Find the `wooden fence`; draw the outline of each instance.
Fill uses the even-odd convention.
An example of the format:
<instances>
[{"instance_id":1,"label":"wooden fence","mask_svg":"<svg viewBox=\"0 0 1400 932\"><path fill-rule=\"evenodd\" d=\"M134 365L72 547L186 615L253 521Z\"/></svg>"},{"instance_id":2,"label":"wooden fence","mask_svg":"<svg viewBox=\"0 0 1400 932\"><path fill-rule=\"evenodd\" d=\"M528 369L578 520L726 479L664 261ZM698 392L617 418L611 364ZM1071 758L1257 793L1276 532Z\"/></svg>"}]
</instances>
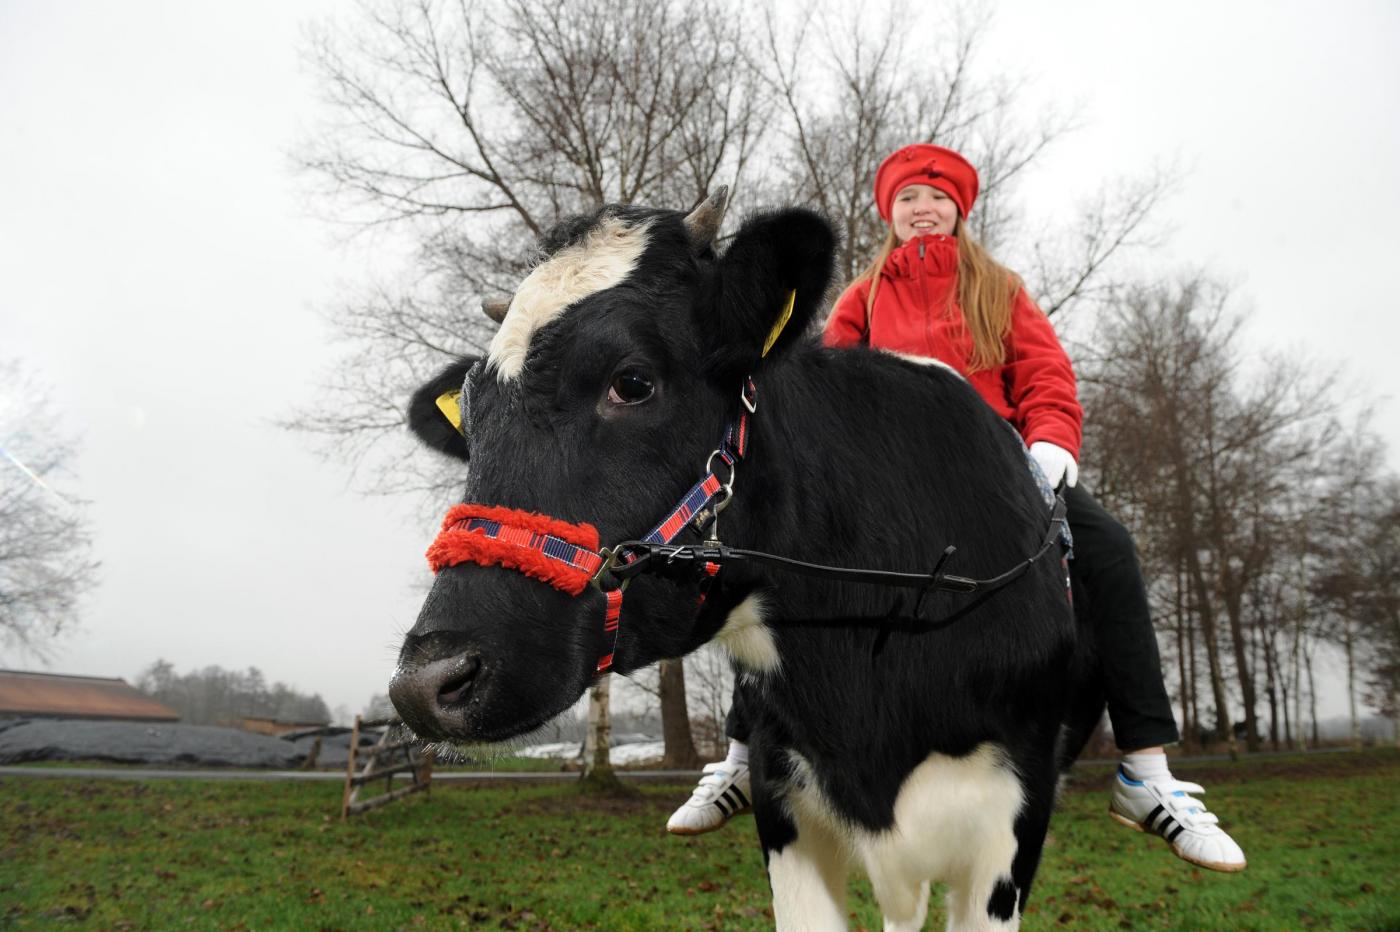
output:
<instances>
[{"instance_id":1,"label":"wooden fence","mask_svg":"<svg viewBox=\"0 0 1400 932\"><path fill-rule=\"evenodd\" d=\"M433 760L432 752L421 753L415 740L392 737L400 730L393 727L403 723L397 718L367 721L357 716L353 727L347 759L346 780L341 814L343 819L404 797L430 788ZM359 738L362 728L384 728L378 742L364 753L363 764L357 772L360 759ZM385 793L360 799L361 791L368 785L382 779L385 783ZM412 773L412 783L398 789L393 788L394 776L401 773Z\"/></svg>"}]
</instances>

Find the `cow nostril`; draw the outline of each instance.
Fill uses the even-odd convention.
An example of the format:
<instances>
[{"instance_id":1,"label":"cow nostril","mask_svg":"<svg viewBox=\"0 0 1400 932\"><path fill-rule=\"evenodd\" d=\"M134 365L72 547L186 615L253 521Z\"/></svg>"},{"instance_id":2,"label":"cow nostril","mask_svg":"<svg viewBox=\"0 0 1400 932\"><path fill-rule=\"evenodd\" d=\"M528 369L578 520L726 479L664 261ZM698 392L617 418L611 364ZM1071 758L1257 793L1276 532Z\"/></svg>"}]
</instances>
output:
<instances>
[{"instance_id":1,"label":"cow nostril","mask_svg":"<svg viewBox=\"0 0 1400 932\"><path fill-rule=\"evenodd\" d=\"M437 700L440 706L444 707L449 706L461 700L468 693L479 667L479 660L474 656L463 656L458 666L440 685L437 692Z\"/></svg>"}]
</instances>

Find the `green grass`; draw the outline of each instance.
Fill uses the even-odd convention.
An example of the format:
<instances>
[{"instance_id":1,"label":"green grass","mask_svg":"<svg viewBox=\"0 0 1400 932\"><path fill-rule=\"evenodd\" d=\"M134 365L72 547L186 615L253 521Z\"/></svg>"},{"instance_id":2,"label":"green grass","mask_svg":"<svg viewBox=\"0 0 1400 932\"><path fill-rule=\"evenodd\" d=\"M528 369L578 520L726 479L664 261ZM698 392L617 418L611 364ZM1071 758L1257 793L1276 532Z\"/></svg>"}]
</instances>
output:
<instances>
[{"instance_id":1,"label":"green grass","mask_svg":"<svg viewBox=\"0 0 1400 932\"><path fill-rule=\"evenodd\" d=\"M27 928L81 920L96 928L392 928L477 926L518 929L648 929L769 928L769 894L750 820L744 818L725 831L693 839L667 837L663 821L689 787L645 785L631 799L580 798L570 786L437 785L429 797L416 796L341 824L339 784L98 780L29 777L0 779L0 925ZM1066 794L1055 820L1024 927L1092 929L1400 929L1400 752L1372 751L1178 768L1183 778L1202 780L1251 859L1248 871L1234 876L1199 871L1171 856L1160 840L1124 829L1107 818L1106 768L1086 768ZM867 883L852 883L852 927L880 928ZM943 927L937 895L928 928Z\"/></svg>"}]
</instances>

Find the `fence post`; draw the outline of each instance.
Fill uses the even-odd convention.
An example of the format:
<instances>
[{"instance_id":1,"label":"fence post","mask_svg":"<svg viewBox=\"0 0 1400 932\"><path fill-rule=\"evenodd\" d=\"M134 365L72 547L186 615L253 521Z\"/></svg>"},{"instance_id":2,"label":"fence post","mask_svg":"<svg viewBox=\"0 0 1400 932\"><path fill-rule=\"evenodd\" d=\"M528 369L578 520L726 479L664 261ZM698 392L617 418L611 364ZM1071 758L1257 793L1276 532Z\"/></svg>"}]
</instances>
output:
<instances>
[{"instance_id":1,"label":"fence post","mask_svg":"<svg viewBox=\"0 0 1400 932\"><path fill-rule=\"evenodd\" d=\"M358 743L362 717L357 713L351 735L350 744L347 756L347 777L343 795L342 808L342 821L348 817L352 791L352 782L355 774Z\"/></svg>"}]
</instances>

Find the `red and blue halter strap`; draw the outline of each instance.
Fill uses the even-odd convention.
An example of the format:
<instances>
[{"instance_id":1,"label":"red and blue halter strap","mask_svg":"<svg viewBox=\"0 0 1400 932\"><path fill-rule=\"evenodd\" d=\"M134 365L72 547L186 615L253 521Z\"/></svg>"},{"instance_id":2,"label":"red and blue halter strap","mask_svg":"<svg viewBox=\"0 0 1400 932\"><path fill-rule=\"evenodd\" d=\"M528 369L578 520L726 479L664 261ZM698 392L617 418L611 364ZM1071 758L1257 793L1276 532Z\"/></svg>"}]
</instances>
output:
<instances>
[{"instance_id":1,"label":"red and blue halter strap","mask_svg":"<svg viewBox=\"0 0 1400 932\"><path fill-rule=\"evenodd\" d=\"M516 570L573 596L579 596L604 566L607 558L600 552L598 531L591 525L570 523L533 512L468 502L450 508L439 533L426 553L432 572L467 562ZM641 540L655 544L670 544L691 521L709 516L707 511L722 490L728 495L728 488L711 468L717 459L725 463L732 481L734 466L747 452L756 388L751 378L746 380L742 394L744 410L727 428L724 438L707 466L707 474L689 490L676 507ZM617 645L623 587L602 591L606 601L603 631L610 645L595 665L597 674L611 669ZM712 563L704 568L710 579L718 572L718 566ZM630 562L630 556L622 553L617 558Z\"/></svg>"},{"instance_id":2,"label":"red and blue halter strap","mask_svg":"<svg viewBox=\"0 0 1400 932\"><path fill-rule=\"evenodd\" d=\"M648 544L669 544L698 515L702 514L726 486L711 468L716 459L724 463L732 479L734 464L746 455L750 436L750 417L755 409L756 385L750 376L745 381L742 393L743 408L737 418L728 425L720 444L707 467L706 475L685 494L678 505L650 531L640 539Z\"/></svg>"},{"instance_id":3,"label":"red and blue halter strap","mask_svg":"<svg viewBox=\"0 0 1400 932\"><path fill-rule=\"evenodd\" d=\"M450 508L440 532L428 550L427 557L433 573L466 562L514 569L572 595L580 595L604 564L596 529L589 524L572 524L535 513L467 502ZM616 645L622 597L621 588L603 593L606 600L603 634L611 636L610 647L597 663L596 672L602 673L611 667Z\"/></svg>"},{"instance_id":4,"label":"red and blue halter strap","mask_svg":"<svg viewBox=\"0 0 1400 932\"><path fill-rule=\"evenodd\" d=\"M427 551L428 563L435 574L446 567L470 561L486 566L497 565L516 570L547 583L571 595L579 595L603 564L596 529L586 524L572 524L538 514L507 508L469 503L458 505L449 510L439 534Z\"/></svg>"}]
</instances>

